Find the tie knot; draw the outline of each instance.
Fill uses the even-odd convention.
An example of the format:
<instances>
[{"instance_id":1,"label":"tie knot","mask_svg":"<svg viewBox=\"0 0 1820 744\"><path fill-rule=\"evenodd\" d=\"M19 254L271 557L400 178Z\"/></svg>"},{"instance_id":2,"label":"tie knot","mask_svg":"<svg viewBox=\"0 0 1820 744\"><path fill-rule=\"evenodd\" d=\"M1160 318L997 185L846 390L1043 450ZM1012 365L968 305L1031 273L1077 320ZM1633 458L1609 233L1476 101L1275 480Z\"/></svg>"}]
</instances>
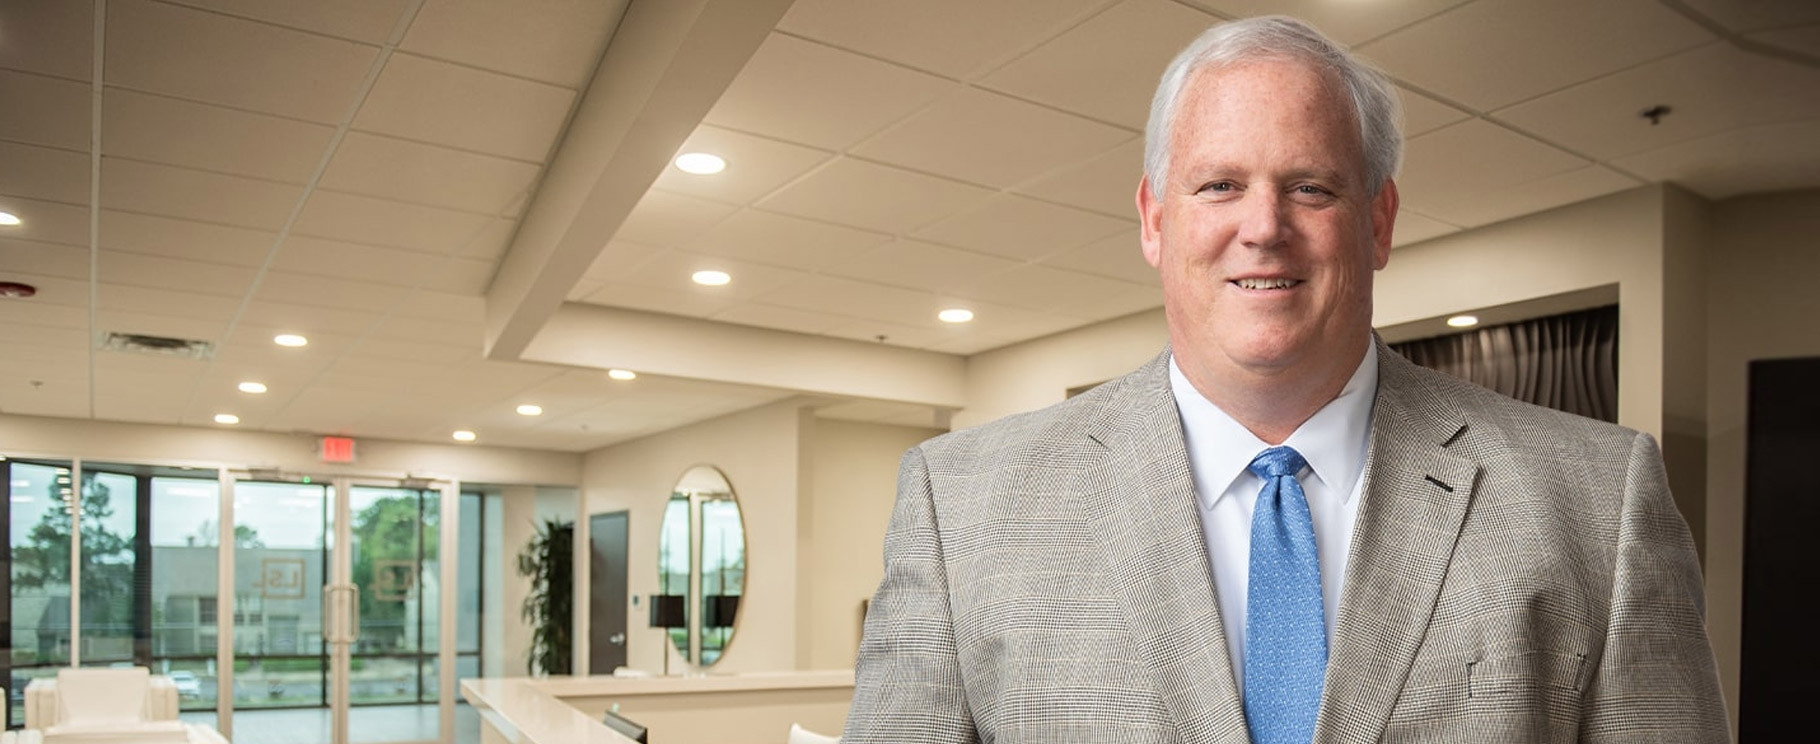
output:
<instances>
[{"instance_id":1,"label":"tie knot","mask_svg":"<svg viewBox=\"0 0 1820 744\"><path fill-rule=\"evenodd\" d=\"M1259 477L1267 480L1284 476L1295 476L1307 464L1303 456L1291 447L1279 446L1265 450L1254 458L1247 468Z\"/></svg>"}]
</instances>

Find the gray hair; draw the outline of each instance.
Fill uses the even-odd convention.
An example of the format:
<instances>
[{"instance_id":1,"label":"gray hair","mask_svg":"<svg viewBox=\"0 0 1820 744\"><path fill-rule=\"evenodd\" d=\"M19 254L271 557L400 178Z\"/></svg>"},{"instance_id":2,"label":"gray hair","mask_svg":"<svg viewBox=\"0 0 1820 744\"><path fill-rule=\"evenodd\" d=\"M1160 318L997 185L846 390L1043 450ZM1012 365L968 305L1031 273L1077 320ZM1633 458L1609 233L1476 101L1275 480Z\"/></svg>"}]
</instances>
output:
<instances>
[{"instance_id":1,"label":"gray hair","mask_svg":"<svg viewBox=\"0 0 1820 744\"><path fill-rule=\"evenodd\" d=\"M1145 134L1144 169L1153 197L1160 198L1169 166L1171 145L1180 96L1189 79L1200 70L1233 66L1244 62L1267 59L1284 59L1305 62L1336 75L1350 96L1360 129L1367 192L1375 196L1384 182L1395 175L1400 164L1402 143L1400 99L1389 80L1379 70L1354 56L1304 22L1284 16L1262 16L1221 24L1207 30L1175 57L1165 71L1152 102Z\"/></svg>"}]
</instances>

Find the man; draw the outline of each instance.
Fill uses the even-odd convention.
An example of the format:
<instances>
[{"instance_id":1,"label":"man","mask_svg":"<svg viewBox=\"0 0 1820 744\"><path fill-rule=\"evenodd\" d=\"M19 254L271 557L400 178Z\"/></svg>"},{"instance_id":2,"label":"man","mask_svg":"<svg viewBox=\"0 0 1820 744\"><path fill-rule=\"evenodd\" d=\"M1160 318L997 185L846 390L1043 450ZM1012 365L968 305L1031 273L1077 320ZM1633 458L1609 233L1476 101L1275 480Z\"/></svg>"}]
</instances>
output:
<instances>
[{"instance_id":1,"label":"man","mask_svg":"<svg viewBox=\"0 0 1820 744\"><path fill-rule=\"evenodd\" d=\"M1303 23L1269 17L1227 24L1208 31L1170 65L1151 110L1144 179L1137 192L1144 256L1161 274L1171 347L1144 368L1061 405L933 439L906 454L885 551L886 575L870 608L844 742L1710 742L1728 738L1713 660L1703 629L1701 578L1689 535L1667 491L1659 452L1647 435L1522 404L1411 365L1374 341L1370 329L1372 274L1387 263L1399 196L1392 180L1401 147L1395 93L1386 81Z\"/></svg>"}]
</instances>

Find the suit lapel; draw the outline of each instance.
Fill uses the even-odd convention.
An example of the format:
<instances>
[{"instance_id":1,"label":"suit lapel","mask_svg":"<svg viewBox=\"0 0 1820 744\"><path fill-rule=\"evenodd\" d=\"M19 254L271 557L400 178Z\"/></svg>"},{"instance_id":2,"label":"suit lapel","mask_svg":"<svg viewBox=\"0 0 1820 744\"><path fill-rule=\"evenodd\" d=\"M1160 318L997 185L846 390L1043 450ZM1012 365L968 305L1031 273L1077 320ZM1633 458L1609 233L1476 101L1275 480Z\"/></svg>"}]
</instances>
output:
<instances>
[{"instance_id":1,"label":"suit lapel","mask_svg":"<svg viewBox=\"0 0 1820 744\"><path fill-rule=\"evenodd\" d=\"M1452 454L1447 448L1467 427L1458 411L1444 410L1416 379L1414 366L1380 344L1380 382L1374 408L1371 441L1359 507L1314 741L1331 742L1380 739L1424 635L1479 475L1478 464Z\"/></svg>"},{"instance_id":2,"label":"suit lapel","mask_svg":"<svg viewBox=\"0 0 1820 744\"><path fill-rule=\"evenodd\" d=\"M1167 352L1117 385L1087 429L1090 438L1105 448L1102 466L1085 468L1081 494L1110 573L1109 582L1122 597L1126 620L1141 660L1152 670L1181 741L1189 743L1247 744L1248 736L1218 613L1181 427L1168 385Z\"/></svg>"}]
</instances>

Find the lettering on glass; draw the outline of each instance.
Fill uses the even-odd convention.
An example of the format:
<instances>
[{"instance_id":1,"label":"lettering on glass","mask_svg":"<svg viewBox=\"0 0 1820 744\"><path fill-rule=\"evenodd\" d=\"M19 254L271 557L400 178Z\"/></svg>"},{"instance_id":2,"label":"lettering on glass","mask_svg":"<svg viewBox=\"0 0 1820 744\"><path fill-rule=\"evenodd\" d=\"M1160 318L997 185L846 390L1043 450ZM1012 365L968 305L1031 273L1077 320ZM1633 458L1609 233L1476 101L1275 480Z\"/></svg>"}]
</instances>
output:
<instances>
[{"instance_id":1,"label":"lettering on glass","mask_svg":"<svg viewBox=\"0 0 1820 744\"><path fill-rule=\"evenodd\" d=\"M302 599L305 595L305 561L300 558L279 558L270 557L262 559L261 578L260 583L263 597L269 599Z\"/></svg>"}]
</instances>

